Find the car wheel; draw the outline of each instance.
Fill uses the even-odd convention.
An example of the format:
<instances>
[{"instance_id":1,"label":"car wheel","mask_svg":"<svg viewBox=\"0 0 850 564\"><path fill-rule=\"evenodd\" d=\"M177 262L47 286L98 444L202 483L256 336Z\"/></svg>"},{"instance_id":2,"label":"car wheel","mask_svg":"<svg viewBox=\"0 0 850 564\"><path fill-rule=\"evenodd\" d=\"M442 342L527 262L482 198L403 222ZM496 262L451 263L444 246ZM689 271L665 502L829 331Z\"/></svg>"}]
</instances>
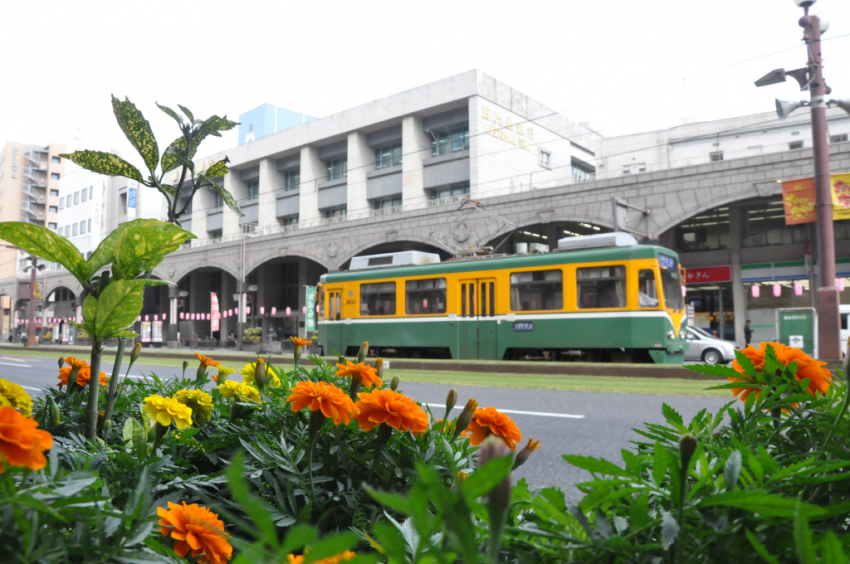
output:
<instances>
[{"instance_id":1,"label":"car wheel","mask_svg":"<svg viewBox=\"0 0 850 564\"><path fill-rule=\"evenodd\" d=\"M713 365L722 362L722 357L720 352L715 349L707 349L702 356L703 361L707 364Z\"/></svg>"}]
</instances>

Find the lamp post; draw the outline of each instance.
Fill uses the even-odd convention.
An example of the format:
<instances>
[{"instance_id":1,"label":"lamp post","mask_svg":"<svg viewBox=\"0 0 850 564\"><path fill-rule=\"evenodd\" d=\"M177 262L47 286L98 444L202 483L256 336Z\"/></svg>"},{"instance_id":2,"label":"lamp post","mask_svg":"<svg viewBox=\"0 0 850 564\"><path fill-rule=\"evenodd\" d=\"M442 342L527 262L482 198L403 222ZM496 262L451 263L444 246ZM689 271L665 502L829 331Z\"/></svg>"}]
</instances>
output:
<instances>
[{"instance_id":1,"label":"lamp post","mask_svg":"<svg viewBox=\"0 0 850 564\"><path fill-rule=\"evenodd\" d=\"M840 334L839 299L835 278L835 252L830 174L829 151L827 141L826 101L824 97L832 92L823 79L821 49L821 34L826 31L828 24L815 15L809 14L809 9L817 0L794 0L795 4L805 10L798 23L804 30L803 41L807 44L808 60L806 68L789 71L777 69L755 82L758 87L785 81L785 76L792 76L800 85L802 90L809 90L811 99L807 102L791 102L775 101L780 119L798 107L808 105L811 111L816 197L819 289L816 303L818 322L819 357L827 359L841 359Z\"/></svg>"}]
</instances>

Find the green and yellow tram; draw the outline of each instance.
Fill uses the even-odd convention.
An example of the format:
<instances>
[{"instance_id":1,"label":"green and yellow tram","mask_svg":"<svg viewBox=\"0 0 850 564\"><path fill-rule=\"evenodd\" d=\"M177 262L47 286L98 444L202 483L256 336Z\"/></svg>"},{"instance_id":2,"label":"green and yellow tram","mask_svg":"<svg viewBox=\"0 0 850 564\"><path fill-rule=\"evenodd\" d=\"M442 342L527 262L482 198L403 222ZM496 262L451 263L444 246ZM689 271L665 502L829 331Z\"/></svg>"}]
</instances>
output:
<instances>
[{"instance_id":1,"label":"green and yellow tram","mask_svg":"<svg viewBox=\"0 0 850 564\"><path fill-rule=\"evenodd\" d=\"M372 350L383 356L492 360L530 358L626 362L682 363L686 346L682 279L677 254L663 247L639 244L623 232L560 240L558 251L541 254L459 259L420 265L396 266L393 254L358 257L368 268L325 274L320 281L319 342L325 354L354 354L362 341L368 341Z\"/></svg>"}]
</instances>

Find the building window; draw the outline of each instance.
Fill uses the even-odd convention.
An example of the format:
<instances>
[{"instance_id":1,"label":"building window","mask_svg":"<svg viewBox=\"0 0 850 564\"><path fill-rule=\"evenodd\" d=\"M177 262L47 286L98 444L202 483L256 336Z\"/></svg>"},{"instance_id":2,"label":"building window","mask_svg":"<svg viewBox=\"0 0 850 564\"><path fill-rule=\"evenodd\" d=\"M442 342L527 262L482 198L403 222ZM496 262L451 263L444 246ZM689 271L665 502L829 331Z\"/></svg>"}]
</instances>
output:
<instances>
[{"instance_id":1,"label":"building window","mask_svg":"<svg viewBox=\"0 0 850 564\"><path fill-rule=\"evenodd\" d=\"M396 283L394 282L383 282L377 283L361 284L360 289L360 312L361 316L370 316L395 315L396 309Z\"/></svg>"},{"instance_id":2,"label":"building window","mask_svg":"<svg viewBox=\"0 0 850 564\"><path fill-rule=\"evenodd\" d=\"M461 151L469 150L469 129L467 125L450 130L450 132L432 133L432 156L444 155Z\"/></svg>"},{"instance_id":3,"label":"building window","mask_svg":"<svg viewBox=\"0 0 850 564\"><path fill-rule=\"evenodd\" d=\"M190 215L192 212L192 200L189 200L187 205L187 200L180 200L178 203L178 210L182 209L182 206L186 206L185 214Z\"/></svg>"},{"instance_id":4,"label":"building window","mask_svg":"<svg viewBox=\"0 0 850 564\"><path fill-rule=\"evenodd\" d=\"M723 159L723 152L721 151L716 151L709 154L711 163L712 162L716 162L724 160Z\"/></svg>"},{"instance_id":5,"label":"building window","mask_svg":"<svg viewBox=\"0 0 850 564\"><path fill-rule=\"evenodd\" d=\"M445 278L433 278L435 279L414 280L410 280L405 283L405 288L406 312L408 315L431 314L441 314L446 312L446 301L447 283Z\"/></svg>"},{"instance_id":6,"label":"building window","mask_svg":"<svg viewBox=\"0 0 850 564\"><path fill-rule=\"evenodd\" d=\"M326 209L324 211L325 218L329 219L336 218L342 220L347 214L347 205Z\"/></svg>"},{"instance_id":7,"label":"building window","mask_svg":"<svg viewBox=\"0 0 850 564\"><path fill-rule=\"evenodd\" d=\"M70 237L70 226L66 225L64 228L64 235L66 238Z\"/></svg>"},{"instance_id":8,"label":"building window","mask_svg":"<svg viewBox=\"0 0 850 564\"><path fill-rule=\"evenodd\" d=\"M58 213L58 207L56 206L49 206L49 213Z\"/></svg>"},{"instance_id":9,"label":"building window","mask_svg":"<svg viewBox=\"0 0 850 564\"><path fill-rule=\"evenodd\" d=\"M782 198L777 198L769 201L748 205L742 211L742 247L752 247L802 243L806 241L806 228L805 224L787 226L785 222L785 213Z\"/></svg>"},{"instance_id":10,"label":"building window","mask_svg":"<svg viewBox=\"0 0 850 564\"><path fill-rule=\"evenodd\" d=\"M247 199L250 200L258 199L259 195L259 180L252 180L247 182Z\"/></svg>"},{"instance_id":11,"label":"building window","mask_svg":"<svg viewBox=\"0 0 850 564\"><path fill-rule=\"evenodd\" d=\"M438 203L448 203L451 201L458 201L465 196L470 194L470 187L469 182L439 189L431 190L430 196L432 201L432 205L436 205Z\"/></svg>"},{"instance_id":12,"label":"building window","mask_svg":"<svg viewBox=\"0 0 850 564\"><path fill-rule=\"evenodd\" d=\"M330 161L327 164L327 179L328 181L340 179L347 177L347 158Z\"/></svg>"},{"instance_id":13,"label":"building window","mask_svg":"<svg viewBox=\"0 0 850 564\"><path fill-rule=\"evenodd\" d=\"M72 236L77 236L78 234L78 226L75 222L72 226Z\"/></svg>"},{"instance_id":14,"label":"building window","mask_svg":"<svg viewBox=\"0 0 850 564\"><path fill-rule=\"evenodd\" d=\"M214 194L214 208L217 209L223 208L224 203L222 195L217 191L215 191Z\"/></svg>"},{"instance_id":15,"label":"building window","mask_svg":"<svg viewBox=\"0 0 850 564\"><path fill-rule=\"evenodd\" d=\"M64 209L65 205L64 207L65 202L64 198L60 198L59 203L59 208L60 210Z\"/></svg>"},{"instance_id":16,"label":"building window","mask_svg":"<svg viewBox=\"0 0 850 564\"><path fill-rule=\"evenodd\" d=\"M297 214L295 215L287 216L280 219L281 225L289 227L292 226L297 226L299 221L299 215Z\"/></svg>"},{"instance_id":17,"label":"building window","mask_svg":"<svg viewBox=\"0 0 850 564\"><path fill-rule=\"evenodd\" d=\"M89 194L89 199L93 199L93 186L90 186L88 190Z\"/></svg>"},{"instance_id":18,"label":"building window","mask_svg":"<svg viewBox=\"0 0 850 564\"><path fill-rule=\"evenodd\" d=\"M76 205L80 203L80 194L79 192L75 192L73 196L74 199L73 200L74 205Z\"/></svg>"},{"instance_id":19,"label":"building window","mask_svg":"<svg viewBox=\"0 0 850 564\"><path fill-rule=\"evenodd\" d=\"M56 231L57 229L57 224L52 222L48 224L49 229Z\"/></svg>"},{"instance_id":20,"label":"building window","mask_svg":"<svg viewBox=\"0 0 850 564\"><path fill-rule=\"evenodd\" d=\"M61 158L58 156L52 156L50 160L54 163L61 163Z\"/></svg>"},{"instance_id":21,"label":"building window","mask_svg":"<svg viewBox=\"0 0 850 564\"><path fill-rule=\"evenodd\" d=\"M402 148L401 143L377 148L375 150L376 159L375 157L376 168L378 170L402 164Z\"/></svg>"},{"instance_id":22,"label":"building window","mask_svg":"<svg viewBox=\"0 0 850 564\"><path fill-rule=\"evenodd\" d=\"M539 165L545 168L551 168L551 153L543 150L539 150Z\"/></svg>"},{"instance_id":23,"label":"building window","mask_svg":"<svg viewBox=\"0 0 850 564\"><path fill-rule=\"evenodd\" d=\"M87 230L90 234L91 232L91 219L88 219L87 222Z\"/></svg>"},{"instance_id":24,"label":"building window","mask_svg":"<svg viewBox=\"0 0 850 564\"><path fill-rule=\"evenodd\" d=\"M53 197L58 197L59 195L59 190L53 189L51 189L49 193L50 196Z\"/></svg>"},{"instance_id":25,"label":"building window","mask_svg":"<svg viewBox=\"0 0 850 564\"><path fill-rule=\"evenodd\" d=\"M595 171L592 167L575 162L571 163L573 182L583 182L595 180Z\"/></svg>"},{"instance_id":26,"label":"building window","mask_svg":"<svg viewBox=\"0 0 850 564\"><path fill-rule=\"evenodd\" d=\"M52 173L51 172L50 177L52 180L59 180L60 178L60 177L59 173Z\"/></svg>"},{"instance_id":27,"label":"building window","mask_svg":"<svg viewBox=\"0 0 850 564\"><path fill-rule=\"evenodd\" d=\"M721 207L713 209L689 219L682 223L677 229L677 249L681 252L691 252L709 250L726 249L730 247L729 207Z\"/></svg>"},{"instance_id":28,"label":"building window","mask_svg":"<svg viewBox=\"0 0 850 564\"><path fill-rule=\"evenodd\" d=\"M561 270L547 270L543 271L521 272L511 273L510 278L511 287L510 291L511 311L526 311L559 310L563 309L563 275Z\"/></svg>"},{"instance_id":29,"label":"building window","mask_svg":"<svg viewBox=\"0 0 850 564\"><path fill-rule=\"evenodd\" d=\"M635 174L647 171L646 170L646 163L634 163L627 165L623 165L623 174Z\"/></svg>"},{"instance_id":30,"label":"building window","mask_svg":"<svg viewBox=\"0 0 850 564\"><path fill-rule=\"evenodd\" d=\"M81 202L86 202L88 198L88 191L87 189L83 189L81 195Z\"/></svg>"},{"instance_id":31,"label":"building window","mask_svg":"<svg viewBox=\"0 0 850 564\"><path fill-rule=\"evenodd\" d=\"M656 308L659 304L656 279L654 271L650 269L644 269L639 271L639 290L638 295L639 307L644 308Z\"/></svg>"},{"instance_id":32,"label":"building window","mask_svg":"<svg viewBox=\"0 0 850 564\"><path fill-rule=\"evenodd\" d=\"M848 141L848 134L840 134L836 135L831 135L829 139L830 144L831 143L837 143L844 142Z\"/></svg>"},{"instance_id":33,"label":"building window","mask_svg":"<svg viewBox=\"0 0 850 564\"><path fill-rule=\"evenodd\" d=\"M81 235L86 233L86 221L84 220L79 223L79 231Z\"/></svg>"},{"instance_id":34,"label":"building window","mask_svg":"<svg viewBox=\"0 0 850 564\"><path fill-rule=\"evenodd\" d=\"M69 194L66 199L66 207L71 207L72 203L72 197L74 197L70 194Z\"/></svg>"},{"instance_id":35,"label":"building window","mask_svg":"<svg viewBox=\"0 0 850 564\"><path fill-rule=\"evenodd\" d=\"M625 279L625 266L612 266L581 268L577 268L578 309L587 309L621 308L626 306Z\"/></svg>"},{"instance_id":36,"label":"building window","mask_svg":"<svg viewBox=\"0 0 850 564\"><path fill-rule=\"evenodd\" d=\"M217 239L221 238L223 234L223 230L221 229L216 229L218 230L213 230L208 232L209 237L212 239Z\"/></svg>"},{"instance_id":37,"label":"building window","mask_svg":"<svg viewBox=\"0 0 850 564\"><path fill-rule=\"evenodd\" d=\"M288 171L284 173L284 191L289 191L297 189L300 187L300 168L294 170Z\"/></svg>"},{"instance_id":38,"label":"building window","mask_svg":"<svg viewBox=\"0 0 850 564\"><path fill-rule=\"evenodd\" d=\"M805 146L803 141L797 141L795 142L789 143L789 150L801 149Z\"/></svg>"},{"instance_id":39,"label":"building window","mask_svg":"<svg viewBox=\"0 0 850 564\"><path fill-rule=\"evenodd\" d=\"M386 210L389 212L393 212L400 211L400 207L402 206L402 197L397 197L382 199L373 201L374 209L377 210Z\"/></svg>"}]
</instances>

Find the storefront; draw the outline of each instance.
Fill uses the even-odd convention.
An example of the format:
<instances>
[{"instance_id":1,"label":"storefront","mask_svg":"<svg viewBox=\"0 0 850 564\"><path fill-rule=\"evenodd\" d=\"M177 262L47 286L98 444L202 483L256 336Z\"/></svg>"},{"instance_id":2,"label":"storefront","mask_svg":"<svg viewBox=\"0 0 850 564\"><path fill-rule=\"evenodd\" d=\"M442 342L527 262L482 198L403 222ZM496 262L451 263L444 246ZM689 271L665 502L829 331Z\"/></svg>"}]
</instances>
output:
<instances>
[{"instance_id":1,"label":"storefront","mask_svg":"<svg viewBox=\"0 0 850 564\"><path fill-rule=\"evenodd\" d=\"M727 265L692 268L686 269L686 292L685 301L690 314L693 314L693 325L704 330L710 334L730 340L735 340L734 309L731 272L731 267Z\"/></svg>"}]
</instances>

